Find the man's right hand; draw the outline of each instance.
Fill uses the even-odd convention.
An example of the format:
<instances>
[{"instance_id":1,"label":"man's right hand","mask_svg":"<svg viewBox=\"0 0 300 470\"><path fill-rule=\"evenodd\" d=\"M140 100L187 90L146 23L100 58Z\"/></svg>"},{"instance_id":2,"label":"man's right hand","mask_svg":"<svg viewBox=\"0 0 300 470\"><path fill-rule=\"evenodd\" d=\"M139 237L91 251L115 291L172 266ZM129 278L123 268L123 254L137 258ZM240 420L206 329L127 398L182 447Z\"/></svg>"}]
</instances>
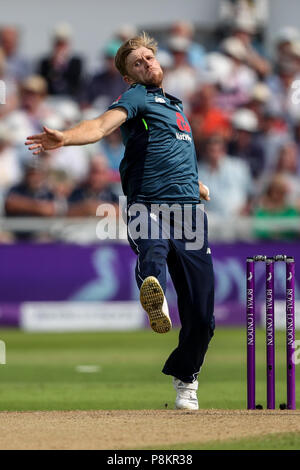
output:
<instances>
[{"instance_id":1,"label":"man's right hand","mask_svg":"<svg viewBox=\"0 0 300 470\"><path fill-rule=\"evenodd\" d=\"M25 145L30 145L29 150L35 150L32 155L36 155L44 151L51 150L64 146L64 137L63 132L56 130L50 129L44 126L44 132L39 134L27 137Z\"/></svg>"}]
</instances>

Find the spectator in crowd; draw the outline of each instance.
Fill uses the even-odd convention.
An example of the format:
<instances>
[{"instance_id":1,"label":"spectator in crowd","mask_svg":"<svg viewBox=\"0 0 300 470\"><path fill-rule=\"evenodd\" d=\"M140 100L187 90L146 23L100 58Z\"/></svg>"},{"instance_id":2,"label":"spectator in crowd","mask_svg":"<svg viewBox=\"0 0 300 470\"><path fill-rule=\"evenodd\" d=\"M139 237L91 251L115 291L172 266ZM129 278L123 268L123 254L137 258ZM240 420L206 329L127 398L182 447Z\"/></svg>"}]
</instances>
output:
<instances>
[{"instance_id":1,"label":"spectator in crowd","mask_svg":"<svg viewBox=\"0 0 300 470\"><path fill-rule=\"evenodd\" d=\"M47 83L43 77L36 75L31 75L21 82L20 89L20 107L5 117L5 122L13 134L14 142L17 148L19 157L21 164L27 161L31 158L26 151L23 144L24 140L28 134L32 135L41 131L43 126L49 118L55 116L55 111L46 103L47 89Z\"/></svg>"},{"instance_id":2,"label":"spectator in crowd","mask_svg":"<svg viewBox=\"0 0 300 470\"><path fill-rule=\"evenodd\" d=\"M217 89L214 83L202 83L204 84L198 85L196 90L191 97L191 111L189 120L191 124L196 149L201 147L202 140L205 139L214 134L218 134L222 135L226 138L228 138L230 134L231 128L230 120L228 114L216 106Z\"/></svg>"},{"instance_id":3,"label":"spectator in crowd","mask_svg":"<svg viewBox=\"0 0 300 470\"><path fill-rule=\"evenodd\" d=\"M25 172L23 180L18 184L10 188L7 195L5 203L5 208L7 216L39 216L50 217L55 215L60 212L59 208L54 200L54 195L49 189L46 178L46 173L40 162L33 160L32 162L27 164L25 168Z\"/></svg>"},{"instance_id":4,"label":"spectator in crowd","mask_svg":"<svg viewBox=\"0 0 300 470\"><path fill-rule=\"evenodd\" d=\"M128 24L122 24L115 33L115 37L118 42L122 44L122 43L127 41L129 39L136 36L138 33L137 29L134 25Z\"/></svg>"},{"instance_id":5,"label":"spectator in crowd","mask_svg":"<svg viewBox=\"0 0 300 470\"><path fill-rule=\"evenodd\" d=\"M114 59L116 53L121 44L118 40L113 40L107 44L104 50L105 65L104 69L94 75L86 86L86 89L82 99L82 106L85 107L88 105L92 106L100 113L104 110L128 88L128 87L123 79L120 75L115 66Z\"/></svg>"},{"instance_id":6,"label":"spectator in crowd","mask_svg":"<svg viewBox=\"0 0 300 470\"><path fill-rule=\"evenodd\" d=\"M124 155L124 146L122 142L120 130L118 129L102 139L99 143L99 147L100 153L104 155L107 159L109 168L114 173L114 179L119 180L119 166L122 159Z\"/></svg>"},{"instance_id":7,"label":"spectator in crowd","mask_svg":"<svg viewBox=\"0 0 300 470\"><path fill-rule=\"evenodd\" d=\"M32 161L31 163L26 165L24 177L20 183L12 187L8 192L5 201L5 211L7 216L14 217L51 217L64 215L66 211L67 207L65 200L61 200L55 199L55 195L49 188L47 183L45 171L40 163L36 161ZM40 233L29 231L19 231L14 234L16 239L26 241L26 240L39 239L44 236Z\"/></svg>"},{"instance_id":8,"label":"spectator in crowd","mask_svg":"<svg viewBox=\"0 0 300 470\"><path fill-rule=\"evenodd\" d=\"M91 160L88 176L85 182L74 189L68 200L69 206L68 215L74 217L82 216L84 217L95 216L98 206L102 203L111 203L117 211L118 205L118 197L115 195L110 186L110 177L109 170L106 158L103 156L97 156Z\"/></svg>"},{"instance_id":9,"label":"spectator in crowd","mask_svg":"<svg viewBox=\"0 0 300 470\"><path fill-rule=\"evenodd\" d=\"M270 102L271 98L271 92L268 86L263 82L259 82L255 84L252 90L249 98L249 102L246 105L247 108L254 112L258 121L258 127L260 128L263 123L264 115L265 110Z\"/></svg>"},{"instance_id":10,"label":"spectator in crowd","mask_svg":"<svg viewBox=\"0 0 300 470\"><path fill-rule=\"evenodd\" d=\"M299 217L300 213L297 208L289 203L289 197L290 189L286 177L282 174L277 174L273 176L259 202L257 207L254 211L254 217L257 219L255 225L255 233L256 237L264 239L276 239L280 240L285 239L292 239L299 238L300 227L281 229L285 227L287 219L291 219ZM276 222L274 226L266 226L265 221Z\"/></svg>"},{"instance_id":11,"label":"spectator in crowd","mask_svg":"<svg viewBox=\"0 0 300 470\"><path fill-rule=\"evenodd\" d=\"M18 107L18 89L16 80L11 76L7 72L7 65L5 55L2 49L0 47L0 81L5 84L5 105L4 107L0 101L0 118L2 118L9 114ZM1 101L3 98L1 95Z\"/></svg>"},{"instance_id":12,"label":"spectator in crowd","mask_svg":"<svg viewBox=\"0 0 300 470\"><path fill-rule=\"evenodd\" d=\"M263 148L256 136L256 132L258 131L258 121L254 112L246 108L241 108L234 113L232 117L233 135L228 144L228 150L229 154L240 158L246 163L250 170L253 179L257 179L261 174L265 166L265 157Z\"/></svg>"},{"instance_id":13,"label":"spectator in crowd","mask_svg":"<svg viewBox=\"0 0 300 470\"><path fill-rule=\"evenodd\" d=\"M88 172L89 162L89 157L87 149L83 146L77 146L69 147L67 146L56 149L51 152L43 152L40 157L44 164L45 168L49 171L53 171L66 172L76 185L86 178ZM49 117L44 120L44 126L51 128L55 128L59 130L64 130L66 127L66 123L62 116L58 114L53 116Z\"/></svg>"},{"instance_id":14,"label":"spectator in crowd","mask_svg":"<svg viewBox=\"0 0 300 470\"><path fill-rule=\"evenodd\" d=\"M270 176L274 173L278 162L279 152L281 147L288 142L290 142L291 138L287 128L286 123L280 113L268 106L264 111L263 115L260 122L259 134L255 137L263 149L264 155L264 169L259 177L258 184L258 192L260 193L265 187L266 181L269 181Z\"/></svg>"},{"instance_id":15,"label":"spectator in crowd","mask_svg":"<svg viewBox=\"0 0 300 470\"><path fill-rule=\"evenodd\" d=\"M232 28L232 23L238 18L245 18L249 21L260 26L260 27L264 27L269 15L268 9L268 5L267 1L263 0L219 0L219 15L221 24L228 28Z\"/></svg>"},{"instance_id":16,"label":"spectator in crowd","mask_svg":"<svg viewBox=\"0 0 300 470\"><path fill-rule=\"evenodd\" d=\"M194 68L198 68L203 69L205 66L205 62L206 52L204 47L193 39L195 31L193 24L185 21L177 21L171 25L170 32L170 37L179 37L187 39L189 41L189 45L187 55L187 59L189 64Z\"/></svg>"},{"instance_id":17,"label":"spectator in crowd","mask_svg":"<svg viewBox=\"0 0 300 470\"><path fill-rule=\"evenodd\" d=\"M221 86L220 92L218 96L218 105L224 109L231 111L235 110L238 107L246 104L249 100L253 88L257 81L257 74L246 64L247 50L245 46L239 38L231 37L224 40L220 45L220 53L213 53L216 61L216 57L218 60L227 61L226 73L221 77L217 77Z\"/></svg>"},{"instance_id":18,"label":"spectator in crowd","mask_svg":"<svg viewBox=\"0 0 300 470\"><path fill-rule=\"evenodd\" d=\"M254 20L249 17L241 16L236 18L233 24L232 37L239 39L245 47L246 51L245 63L253 70L257 73L258 77L262 79L269 75L271 71L271 65L268 60L267 60L258 53L252 45L252 41L256 30L256 25Z\"/></svg>"},{"instance_id":19,"label":"spectator in crowd","mask_svg":"<svg viewBox=\"0 0 300 470\"><path fill-rule=\"evenodd\" d=\"M300 32L297 28L290 26L286 26L281 28L277 34L275 41L275 70L281 65L290 65L292 58L292 53L291 46L294 41L300 41Z\"/></svg>"},{"instance_id":20,"label":"spectator in crowd","mask_svg":"<svg viewBox=\"0 0 300 470\"><path fill-rule=\"evenodd\" d=\"M46 103L53 112L52 116L57 117L63 121L64 127L68 127L76 125L81 119L82 113L79 104L69 97L63 97L56 95L57 96L51 95L47 95L46 99Z\"/></svg>"},{"instance_id":21,"label":"spectator in crowd","mask_svg":"<svg viewBox=\"0 0 300 470\"><path fill-rule=\"evenodd\" d=\"M190 45L190 41L186 37L174 36L169 38L168 45L172 57L173 65L166 73L164 79L164 87L171 95L180 97L184 104L185 109L189 108L189 101L190 95L196 90L197 78L196 69L191 66L188 61L188 52Z\"/></svg>"},{"instance_id":22,"label":"spectator in crowd","mask_svg":"<svg viewBox=\"0 0 300 470\"><path fill-rule=\"evenodd\" d=\"M55 95L70 96L78 100L83 84L83 62L81 57L72 53L71 48L71 38L72 34L70 26L67 24L60 24L54 29L52 50L50 54L40 60L37 66L37 73L43 77L44 77L48 85L48 91L50 95Z\"/></svg>"},{"instance_id":23,"label":"spectator in crowd","mask_svg":"<svg viewBox=\"0 0 300 470\"><path fill-rule=\"evenodd\" d=\"M284 176L289 187L289 195L288 202L294 205L300 209L300 162L298 156L296 144L292 141L291 141L283 145L282 146L279 151L279 156L278 161L275 172L279 174Z\"/></svg>"},{"instance_id":24,"label":"spectator in crowd","mask_svg":"<svg viewBox=\"0 0 300 470\"><path fill-rule=\"evenodd\" d=\"M300 111L299 104L292 99L292 96L295 91L292 87L293 82L297 77L297 67L294 62L280 64L277 72L268 78L267 83L271 91L272 95L271 101L272 107L277 113L281 113L291 129L300 116Z\"/></svg>"},{"instance_id":25,"label":"spectator in crowd","mask_svg":"<svg viewBox=\"0 0 300 470\"><path fill-rule=\"evenodd\" d=\"M198 167L200 179L210 188L211 200L206 203L207 210L211 213L215 213L223 217L237 215L244 211L252 194L253 188L250 171L246 163L242 160L238 158L233 158L226 154L225 143L222 136L215 135L210 137L207 141L205 148L205 160L199 163Z\"/></svg>"},{"instance_id":26,"label":"spectator in crowd","mask_svg":"<svg viewBox=\"0 0 300 470\"><path fill-rule=\"evenodd\" d=\"M4 124L0 122L0 200L2 201L5 191L10 187L18 183L22 176L21 168L19 166L17 154L15 149L12 145L13 138L9 130Z\"/></svg>"},{"instance_id":27,"label":"spectator in crowd","mask_svg":"<svg viewBox=\"0 0 300 470\"><path fill-rule=\"evenodd\" d=\"M291 60L295 68L295 73L296 79L298 79L299 81L300 75L300 40L296 41L293 41L291 45Z\"/></svg>"},{"instance_id":28,"label":"spectator in crowd","mask_svg":"<svg viewBox=\"0 0 300 470\"><path fill-rule=\"evenodd\" d=\"M19 41L19 37L20 35L18 30L15 26L7 25L0 28L0 45L4 52L6 62L7 74L9 76L13 79L18 82L22 80L31 73L31 68L29 64L28 60L21 56L18 51Z\"/></svg>"},{"instance_id":29,"label":"spectator in crowd","mask_svg":"<svg viewBox=\"0 0 300 470\"><path fill-rule=\"evenodd\" d=\"M19 108L9 115L6 120L11 129L14 134L15 142L20 143L24 142L24 137L29 132L34 133L42 128L41 121L51 113L45 102L45 98L47 94L47 82L41 77L33 74L21 82L19 90L20 94L20 104Z\"/></svg>"},{"instance_id":30,"label":"spectator in crowd","mask_svg":"<svg viewBox=\"0 0 300 470\"><path fill-rule=\"evenodd\" d=\"M52 191L54 195L56 200L60 201L61 205L64 204L67 211L67 201L71 194L74 189L74 181L67 172L63 170L57 169L52 170L50 169L47 173L48 176L47 179L50 190Z\"/></svg>"}]
</instances>

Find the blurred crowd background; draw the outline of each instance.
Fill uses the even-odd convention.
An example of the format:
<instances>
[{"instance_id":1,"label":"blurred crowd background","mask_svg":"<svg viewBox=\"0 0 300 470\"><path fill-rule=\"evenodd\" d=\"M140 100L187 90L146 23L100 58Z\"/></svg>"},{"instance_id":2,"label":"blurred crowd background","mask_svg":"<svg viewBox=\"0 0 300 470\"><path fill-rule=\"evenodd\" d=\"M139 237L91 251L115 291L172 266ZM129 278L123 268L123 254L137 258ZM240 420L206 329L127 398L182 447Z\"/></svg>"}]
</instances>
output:
<instances>
[{"instance_id":1,"label":"blurred crowd background","mask_svg":"<svg viewBox=\"0 0 300 470\"><path fill-rule=\"evenodd\" d=\"M200 180L210 187L211 201L205 204L208 215L217 217L223 222L244 218L261 221L276 219L280 224L279 228L259 223L252 234L257 239L273 239L294 240L300 238L300 86L300 33L300 29L284 24L276 35L271 54L266 49L264 38L264 26L251 8L251 1L221 1L222 13L219 23L206 41L198 42L196 24L180 20L169 24L160 35L158 58L164 70L164 90L181 99L191 124L196 148ZM24 144L26 137L41 132L43 126L63 130L84 119L91 119L102 113L128 87L114 66L114 57L121 43L140 32L139 25L124 25L112 31L106 42L99 46L99 63L92 67L87 64L86 58L74 50L72 25L65 23L54 24L48 50L36 60L20 52L21 33L13 24L0 24L0 79L6 84L6 103L0 105L0 218L31 217L53 218L94 217L99 203L110 202L118 206L118 196L122 194L118 169L124 150L119 129L98 143L87 146L67 147L34 157ZM45 239L34 232L1 230L0 243L10 243L19 240Z\"/></svg>"}]
</instances>

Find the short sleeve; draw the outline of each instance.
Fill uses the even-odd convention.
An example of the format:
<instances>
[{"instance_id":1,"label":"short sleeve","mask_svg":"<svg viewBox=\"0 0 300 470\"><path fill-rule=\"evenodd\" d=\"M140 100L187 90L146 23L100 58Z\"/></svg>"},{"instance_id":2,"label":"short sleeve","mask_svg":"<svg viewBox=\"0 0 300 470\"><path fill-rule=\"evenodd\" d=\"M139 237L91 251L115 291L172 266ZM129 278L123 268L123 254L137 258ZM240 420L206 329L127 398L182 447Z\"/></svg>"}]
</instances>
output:
<instances>
[{"instance_id":1,"label":"short sleeve","mask_svg":"<svg viewBox=\"0 0 300 470\"><path fill-rule=\"evenodd\" d=\"M126 109L128 114L127 120L131 119L135 117L139 114L144 113L145 109L146 93L146 88L142 85L137 85L132 87L117 98L108 109L109 110L117 108L122 107Z\"/></svg>"}]
</instances>

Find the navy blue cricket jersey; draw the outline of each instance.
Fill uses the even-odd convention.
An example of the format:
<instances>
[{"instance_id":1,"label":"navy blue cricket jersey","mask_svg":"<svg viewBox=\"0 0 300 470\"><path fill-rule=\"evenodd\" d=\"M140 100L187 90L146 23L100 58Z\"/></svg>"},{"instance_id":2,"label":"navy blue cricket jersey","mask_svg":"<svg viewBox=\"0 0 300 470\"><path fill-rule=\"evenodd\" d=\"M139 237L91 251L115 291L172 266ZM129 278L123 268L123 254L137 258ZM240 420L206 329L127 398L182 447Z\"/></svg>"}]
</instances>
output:
<instances>
[{"instance_id":1,"label":"navy blue cricket jersey","mask_svg":"<svg viewBox=\"0 0 300 470\"><path fill-rule=\"evenodd\" d=\"M125 153L120 165L120 172L123 190L129 202L199 202L198 174L196 156L191 129L187 119L183 112L182 101L168 94L164 94L162 89L157 87L134 84L112 104L109 109L121 107L126 109L128 113L127 121L120 127L125 148Z\"/></svg>"}]
</instances>

